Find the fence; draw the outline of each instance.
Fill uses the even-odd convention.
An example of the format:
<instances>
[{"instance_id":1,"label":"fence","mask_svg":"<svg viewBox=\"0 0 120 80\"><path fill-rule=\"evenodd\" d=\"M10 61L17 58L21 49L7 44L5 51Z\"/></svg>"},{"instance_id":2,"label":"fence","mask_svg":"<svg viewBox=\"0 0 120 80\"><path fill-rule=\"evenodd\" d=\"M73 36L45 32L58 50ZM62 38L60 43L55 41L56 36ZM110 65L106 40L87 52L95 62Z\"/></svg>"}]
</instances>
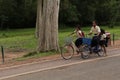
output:
<instances>
[{"instance_id":1,"label":"fence","mask_svg":"<svg viewBox=\"0 0 120 80\"><path fill-rule=\"evenodd\" d=\"M115 34L115 33L111 35L112 45L116 46L120 46L120 34Z\"/></svg>"},{"instance_id":2,"label":"fence","mask_svg":"<svg viewBox=\"0 0 120 80\"><path fill-rule=\"evenodd\" d=\"M4 59L4 50L3 46L1 46L1 51L2 57L2 61L3 65L5 60Z\"/></svg>"},{"instance_id":3,"label":"fence","mask_svg":"<svg viewBox=\"0 0 120 80\"><path fill-rule=\"evenodd\" d=\"M20 48L15 49L17 48L10 48L9 46L9 48L4 45L5 46L0 45L0 64L2 65L3 64L15 62L17 60L18 60L26 54L30 53L28 52L33 52L31 51L23 50Z\"/></svg>"}]
</instances>

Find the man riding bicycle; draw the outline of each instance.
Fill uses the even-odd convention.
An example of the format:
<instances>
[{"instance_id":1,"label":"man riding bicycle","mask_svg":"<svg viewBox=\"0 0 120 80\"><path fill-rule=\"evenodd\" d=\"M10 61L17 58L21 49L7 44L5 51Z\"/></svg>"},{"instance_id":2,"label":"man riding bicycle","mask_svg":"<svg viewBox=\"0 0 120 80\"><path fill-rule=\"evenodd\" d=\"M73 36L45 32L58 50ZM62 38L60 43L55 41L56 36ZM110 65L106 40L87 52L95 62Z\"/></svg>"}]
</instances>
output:
<instances>
[{"instance_id":1,"label":"man riding bicycle","mask_svg":"<svg viewBox=\"0 0 120 80\"><path fill-rule=\"evenodd\" d=\"M101 31L100 28L96 23L96 21L93 21L93 26L91 28L89 35L93 34L91 33L98 35L99 35Z\"/></svg>"},{"instance_id":2,"label":"man riding bicycle","mask_svg":"<svg viewBox=\"0 0 120 80\"><path fill-rule=\"evenodd\" d=\"M93 32L94 35L91 42L91 48L94 47L96 48L94 49L98 49L99 45L102 47L103 47L105 54L107 57L105 45L106 36L104 31L100 29L100 28L96 23L96 21L93 21L93 25L90 31L89 35L91 35Z\"/></svg>"},{"instance_id":3,"label":"man riding bicycle","mask_svg":"<svg viewBox=\"0 0 120 80\"><path fill-rule=\"evenodd\" d=\"M99 36L101 32L99 25L98 27L95 20L94 22L93 20L93 26L92 26L89 34L90 36L93 32L94 36L92 39L91 46L92 47L93 47L97 45L98 45L98 43L100 39L99 40Z\"/></svg>"}]
</instances>

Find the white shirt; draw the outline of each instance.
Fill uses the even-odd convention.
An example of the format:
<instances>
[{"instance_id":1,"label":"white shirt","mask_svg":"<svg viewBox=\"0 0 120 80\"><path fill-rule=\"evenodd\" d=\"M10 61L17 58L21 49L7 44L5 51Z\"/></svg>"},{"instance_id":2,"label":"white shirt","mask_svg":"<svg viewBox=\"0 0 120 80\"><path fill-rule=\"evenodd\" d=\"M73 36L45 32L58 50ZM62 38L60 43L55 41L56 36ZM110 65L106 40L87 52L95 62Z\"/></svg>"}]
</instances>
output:
<instances>
[{"instance_id":1,"label":"white shirt","mask_svg":"<svg viewBox=\"0 0 120 80\"><path fill-rule=\"evenodd\" d=\"M104 40L106 38L106 34L102 34L104 35L101 35L101 39L99 40Z\"/></svg>"},{"instance_id":2,"label":"white shirt","mask_svg":"<svg viewBox=\"0 0 120 80\"><path fill-rule=\"evenodd\" d=\"M100 27L98 26L94 27L92 27L90 31L90 33L97 34L101 32Z\"/></svg>"},{"instance_id":3,"label":"white shirt","mask_svg":"<svg viewBox=\"0 0 120 80\"><path fill-rule=\"evenodd\" d=\"M78 38L82 38L83 36L82 35L82 31L80 30L76 31L75 29L74 33L76 33L77 37Z\"/></svg>"}]
</instances>

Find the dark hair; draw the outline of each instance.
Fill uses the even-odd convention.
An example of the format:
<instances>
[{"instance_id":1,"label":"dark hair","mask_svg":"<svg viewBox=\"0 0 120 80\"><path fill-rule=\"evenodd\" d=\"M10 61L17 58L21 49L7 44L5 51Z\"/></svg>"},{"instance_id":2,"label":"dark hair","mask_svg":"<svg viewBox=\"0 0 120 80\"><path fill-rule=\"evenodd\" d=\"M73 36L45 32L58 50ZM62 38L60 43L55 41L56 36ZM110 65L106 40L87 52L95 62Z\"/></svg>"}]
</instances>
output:
<instances>
[{"instance_id":1,"label":"dark hair","mask_svg":"<svg viewBox=\"0 0 120 80\"><path fill-rule=\"evenodd\" d=\"M95 20L91 21L94 22L97 24L99 23Z\"/></svg>"},{"instance_id":2,"label":"dark hair","mask_svg":"<svg viewBox=\"0 0 120 80\"><path fill-rule=\"evenodd\" d=\"M105 34L105 30L103 29L101 29L101 33L104 34Z\"/></svg>"},{"instance_id":3,"label":"dark hair","mask_svg":"<svg viewBox=\"0 0 120 80\"><path fill-rule=\"evenodd\" d=\"M75 26L77 27L75 28L79 28L77 29L81 30L81 26L79 24Z\"/></svg>"}]
</instances>

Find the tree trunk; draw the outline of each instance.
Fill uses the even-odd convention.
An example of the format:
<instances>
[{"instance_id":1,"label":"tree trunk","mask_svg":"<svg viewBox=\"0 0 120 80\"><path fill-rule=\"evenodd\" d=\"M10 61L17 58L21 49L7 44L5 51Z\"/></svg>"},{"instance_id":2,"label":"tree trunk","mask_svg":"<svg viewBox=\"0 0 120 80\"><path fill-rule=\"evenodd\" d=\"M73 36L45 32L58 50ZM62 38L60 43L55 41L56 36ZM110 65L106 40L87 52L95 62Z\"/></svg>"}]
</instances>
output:
<instances>
[{"instance_id":1,"label":"tree trunk","mask_svg":"<svg viewBox=\"0 0 120 80\"><path fill-rule=\"evenodd\" d=\"M59 6L60 0L38 0L37 13L36 28L36 35L38 39L38 46L37 51L40 51L38 52L43 51L57 50L59 49L58 38L58 22Z\"/></svg>"}]
</instances>

